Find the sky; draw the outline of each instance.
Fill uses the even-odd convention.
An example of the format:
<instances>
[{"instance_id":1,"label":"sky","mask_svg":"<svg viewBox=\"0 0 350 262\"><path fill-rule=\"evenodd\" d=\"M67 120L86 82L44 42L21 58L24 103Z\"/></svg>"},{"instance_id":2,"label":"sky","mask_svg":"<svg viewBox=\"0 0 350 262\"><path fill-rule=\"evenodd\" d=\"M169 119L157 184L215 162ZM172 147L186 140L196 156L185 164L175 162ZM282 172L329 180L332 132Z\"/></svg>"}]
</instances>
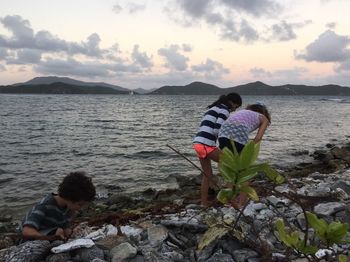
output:
<instances>
[{"instance_id":1,"label":"sky","mask_svg":"<svg viewBox=\"0 0 350 262\"><path fill-rule=\"evenodd\" d=\"M270 85L297 84L317 85L336 84L350 87L350 20L349 16L350 0L149 0L69 0L52 1L42 0L1 0L0 5L0 85L5 85L23 82L39 76L62 76L90 82L105 82L131 89L142 88L146 89L157 88L166 85L185 85L195 81L201 81L225 88L256 81L261 81Z\"/></svg>"}]
</instances>

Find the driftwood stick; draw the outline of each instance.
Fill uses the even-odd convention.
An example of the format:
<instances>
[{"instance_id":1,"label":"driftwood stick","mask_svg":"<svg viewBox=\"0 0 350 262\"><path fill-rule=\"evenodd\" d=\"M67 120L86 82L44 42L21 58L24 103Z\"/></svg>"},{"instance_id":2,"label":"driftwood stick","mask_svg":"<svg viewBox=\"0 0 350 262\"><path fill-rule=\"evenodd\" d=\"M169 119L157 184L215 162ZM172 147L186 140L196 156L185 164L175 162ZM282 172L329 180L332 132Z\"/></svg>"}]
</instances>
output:
<instances>
[{"instance_id":1,"label":"driftwood stick","mask_svg":"<svg viewBox=\"0 0 350 262\"><path fill-rule=\"evenodd\" d=\"M201 172L201 174L204 174L214 186L218 189L220 188L216 182L216 181L213 180L212 177L208 176L204 171L183 154L173 147L168 144L166 146L173 150L176 153L182 157L186 160L193 166Z\"/></svg>"}]
</instances>

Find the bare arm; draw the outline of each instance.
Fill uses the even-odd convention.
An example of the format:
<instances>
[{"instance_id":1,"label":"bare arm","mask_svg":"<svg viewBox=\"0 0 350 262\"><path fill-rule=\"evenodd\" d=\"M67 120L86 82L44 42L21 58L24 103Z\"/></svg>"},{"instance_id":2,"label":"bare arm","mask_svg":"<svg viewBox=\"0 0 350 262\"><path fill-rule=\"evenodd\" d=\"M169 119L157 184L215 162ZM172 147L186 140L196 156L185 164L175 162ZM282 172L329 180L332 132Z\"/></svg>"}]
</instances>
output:
<instances>
[{"instance_id":1,"label":"bare arm","mask_svg":"<svg viewBox=\"0 0 350 262\"><path fill-rule=\"evenodd\" d=\"M61 240L65 238L58 232L57 231L59 231L59 229L55 232L57 233L55 235L47 236L42 234L37 230L33 227L28 226L24 226L22 230L22 235L23 239L40 240ZM62 228L61 230L63 231Z\"/></svg>"},{"instance_id":2,"label":"bare arm","mask_svg":"<svg viewBox=\"0 0 350 262\"><path fill-rule=\"evenodd\" d=\"M259 142L262 138L269 124L269 123L268 119L264 116L262 114L261 119L261 123L259 127L258 131L253 141L254 141L255 144Z\"/></svg>"}]
</instances>

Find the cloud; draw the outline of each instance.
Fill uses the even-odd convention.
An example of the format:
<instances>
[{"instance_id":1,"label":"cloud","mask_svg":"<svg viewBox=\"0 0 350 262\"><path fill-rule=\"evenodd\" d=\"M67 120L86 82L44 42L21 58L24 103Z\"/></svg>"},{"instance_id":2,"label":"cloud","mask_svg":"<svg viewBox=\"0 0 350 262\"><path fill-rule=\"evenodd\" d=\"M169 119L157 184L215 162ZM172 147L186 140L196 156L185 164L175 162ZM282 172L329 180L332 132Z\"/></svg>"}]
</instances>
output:
<instances>
[{"instance_id":1,"label":"cloud","mask_svg":"<svg viewBox=\"0 0 350 262\"><path fill-rule=\"evenodd\" d=\"M6 67L4 65L0 64L0 72L2 72L6 71Z\"/></svg>"},{"instance_id":2,"label":"cloud","mask_svg":"<svg viewBox=\"0 0 350 262\"><path fill-rule=\"evenodd\" d=\"M350 58L350 49L346 47L350 44L350 37L346 36L337 35L334 31L328 30L323 33L313 42L306 46L305 50L300 53L296 52L294 56L298 59L302 59L309 62L313 61L320 62L341 62L345 61Z\"/></svg>"},{"instance_id":3,"label":"cloud","mask_svg":"<svg viewBox=\"0 0 350 262\"><path fill-rule=\"evenodd\" d=\"M139 45L135 45L132 54L132 58L135 63L138 64L144 68L148 69L152 67L154 65L150 56L149 58L145 52L141 53L139 50Z\"/></svg>"},{"instance_id":4,"label":"cloud","mask_svg":"<svg viewBox=\"0 0 350 262\"><path fill-rule=\"evenodd\" d=\"M34 49L49 52L65 52L69 54L81 54L92 57L100 57L107 51L99 49L100 38L98 34L94 33L89 36L86 41L79 43L66 41L53 35L49 32L44 30L34 33L34 30L30 26L29 21L24 19L21 16L16 15L12 16L7 16L0 19L0 23L13 35L9 37L0 34L0 47L12 49Z\"/></svg>"},{"instance_id":5,"label":"cloud","mask_svg":"<svg viewBox=\"0 0 350 262\"><path fill-rule=\"evenodd\" d=\"M121 13L123 9L119 4L115 4L112 9L114 13L115 12L117 14Z\"/></svg>"},{"instance_id":6,"label":"cloud","mask_svg":"<svg viewBox=\"0 0 350 262\"><path fill-rule=\"evenodd\" d=\"M282 9L281 5L276 1L268 0L252 0L248 1L244 0L221 0L221 1L225 6L230 8L235 11L240 12L244 12L253 16L257 17L275 15Z\"/></svg>"},{"instance_id":7,"label":"cloud","mask_svg":"<svg viewBox=\"0 0 350 262\"><path fill-rule=\"evenodd\" d=\"M174 1L174 8L167 7L167 11L171 18L177 22L185 26L195 26L193 25L204 23L212 27L222 39L233 41L237 41L254 42L260 40L269 41L273 40L282 41L286 41L298 38L295 30L303 27L312 21L307 21L296 23L289 23L285 21L276 22L271 25L265 24L276 19L282 13L283 8L279 1L271 0L253 0L249 1L243 0L193 0L189 1L185 0ZM263 35L270 35L269 39L261 37ZM270 28L268 32L261 31L266 28ZM176 11L181 10L180 16ZM266 16L270 20L263 20ZM182 12L182 17L180 17Z\"/></svg>"},{"instance_id":8,"label":"cloud","mask_svg":"<svg viewBox=\"0 0 350 262\"><path fill-rule=\"evenodd\" d=\"M16 64L20 65L31 64L35 64L41 61L42 52L40 50L28 49L20 49L15 52L15 57L13 57L7 58L7 64Z\"/></svg>"},{"instance_id":9,"label":"cloud","mask_svg":"<svg viewBox=\"0 0 350 262\"><path fill-rule=\"evenodd\" d=\"M284 69L272 71L264 70L266 69L254 67L249 70L250 73L256 80L267 81L271 83L275 83L279 84L284 83L294 83L301 82L304 75L307 71L307 69L302 67L296 67L289 69Z\"/></svg>"},{"instance_id":10,"label":"cloud","mask_svg":"<svg viewBox=\"0 0 350 262\"><path fill-rule=\"evenodd\" d=\"M326 24L326 27L330 29L335 29L336 27L336 23L334 22L330 22Z\"/></svg>"},{"instance_id":11,"label":"cloud","mask_svg":"<svg viewBox=\"0 0 350 262\"><path fill-rule=\"evenodd\" d=\"M197 65L193 65L191 68L194 72L202 74L207 78L210 79L215 79L220 78L224 75L230 73L230 69L226 68L220 63L216 61L212 60L208 58L205 63L202 63Z\"/></svg>"},{"instance_id":12,"label":"cloud","mask_svg":"<svg viewBox=\"0 0 350 262\"><path fill-rule=\"evenodd\" d=\"M4 60L8 55L8 53L7 49L3 48L0 47L0 60Z\"/></svg>"},{"instance_id":13,"label":"cloud","mask_svg":"<svg viewBox=\"0 0 350 262\"><path fill-rule=\"evenodd\" d=\"M187 69L188 65L187 64L187 60L188 62L189 58L179 53L180 47L177 45L171 45L170 47L166 48L161 48L158 50L158 54L163 57L164 57L166 61L165 66L172 70L181 71L183 71Z\"/></svg>"},{"instance_id":14,"label":"cloud","mask_svg":"<svg viewBox=\"0 0 350 262\"><path fill-rule=\"evenodd\" d=\"M132 2L128 2L124 4L126 5L122 5L118 3L113 6L112 9L114 13L118 14L124 11L124 10L128 12L130 14L134 14L134 13L142 11L146 9L146 3L140 4L141 3Z\"/></svg>"},{"instance_id":15,"label":"cloud","mask_svg":"<svg viewBox=\"0 0 350 262\"><path fill-rule=\"evenodd\" d=\"M193 48L190 44L182 44L182 50L185 52L192 52Z\"/></svg>"}]
</instances>

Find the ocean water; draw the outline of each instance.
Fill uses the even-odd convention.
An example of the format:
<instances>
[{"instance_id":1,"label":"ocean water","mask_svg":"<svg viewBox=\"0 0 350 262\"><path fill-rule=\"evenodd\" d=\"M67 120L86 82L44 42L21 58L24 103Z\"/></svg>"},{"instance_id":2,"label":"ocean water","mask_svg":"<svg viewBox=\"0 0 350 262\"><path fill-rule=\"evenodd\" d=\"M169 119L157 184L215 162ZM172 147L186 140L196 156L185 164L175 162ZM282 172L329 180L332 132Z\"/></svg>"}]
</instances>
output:
<instances>
[{"instance_id":1,"label":"ocean water","mask_svg":"<svg viewBox=\"0 0 350 262\"><path fill-rule=\"evenodd\" d=\"M174 186L174 177L178 175L195 175L199 172L185 160L170 149L167 145L173 146L194 162L198 164L192 145L192 140L207 105L216 100L217 96L158 96L78 95L10 95L0 94L0 209L22 210L40 199L47 192L54 191L66 173L73 170L84 170L92 177L100 195L110 191L120 190L132 192L150 188L160 189ZM272 123L264 137L259 158L279 167L287 166L297 162L308 161L310 156L294 154L304 150L312 151L319 148L323 148L326 143L340 143L350 139L350 97L279 97L269 96L263 97L243 96L244 105L258 101L262 101L267 104L272 116Z\"/></svg>"}]
</instances>

